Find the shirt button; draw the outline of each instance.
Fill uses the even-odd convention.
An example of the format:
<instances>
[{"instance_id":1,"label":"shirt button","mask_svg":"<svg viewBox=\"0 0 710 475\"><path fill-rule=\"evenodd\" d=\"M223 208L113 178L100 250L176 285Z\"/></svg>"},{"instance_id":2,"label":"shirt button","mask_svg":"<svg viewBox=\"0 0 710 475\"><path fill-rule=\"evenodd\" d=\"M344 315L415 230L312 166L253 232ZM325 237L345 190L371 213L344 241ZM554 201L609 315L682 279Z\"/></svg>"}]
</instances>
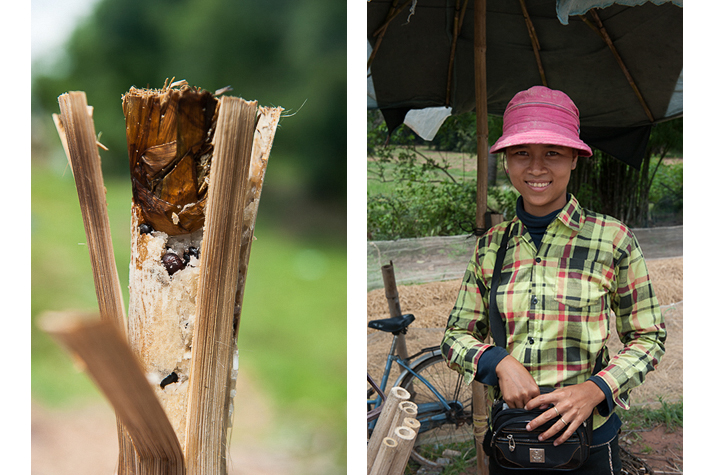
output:
<instances>
[{"instance_id":1,"label":"shirt button","mask_svg":"<svg viewBox=\"0 0 710 475\"><path fill-rule=\"evenodd\" d=\"M532 299L532 304L535 305L538 303L538 298L535 296L533 296Z\"/></svg>"},{"instance_id":2,"label":"shirt button","mask_svg":"<svg viewBox=\"0 0 710 475\"><path fill-rule=\"evenodd\" d=\"M541 258L539 257L538 256L535 260L536 263L540 263L541 262Z\"/></svg>"},{"instance_id":3,"label":"shirt button","mask_svg":"<svg viewBox=\"0 0 710 475\"><path fill-rule=\"evenodd\" d=\"M529 338L528 340L529 344L533 344L534 342L534 338L530 337Z\"/></svg>"}]
</instances>

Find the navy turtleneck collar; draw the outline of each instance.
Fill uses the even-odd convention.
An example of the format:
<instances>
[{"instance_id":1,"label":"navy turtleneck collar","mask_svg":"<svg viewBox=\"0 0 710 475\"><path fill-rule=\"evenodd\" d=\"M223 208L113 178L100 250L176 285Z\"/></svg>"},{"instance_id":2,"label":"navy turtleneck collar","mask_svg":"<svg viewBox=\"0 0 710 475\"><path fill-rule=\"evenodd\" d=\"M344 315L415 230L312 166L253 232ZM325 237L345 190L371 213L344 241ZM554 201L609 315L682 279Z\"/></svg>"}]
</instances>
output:
<instances>
[{"instance_id":1,"label":"navy turtleneck collar","mask_svg":"<svg viewBox=\"0 0 710 475\"><path fill-rule=\"evenodd\" d=\"M532 215L524 210L523 205L522 196L519 196L516 205L516 214L527 229L533 240L537 248L539 249L543 237L549 224L554 220L559 213L564 207L554 211L547 215L541 217ZM569 192L567 195L567 202L570 198Z\"/></svg>"}]
</instances>

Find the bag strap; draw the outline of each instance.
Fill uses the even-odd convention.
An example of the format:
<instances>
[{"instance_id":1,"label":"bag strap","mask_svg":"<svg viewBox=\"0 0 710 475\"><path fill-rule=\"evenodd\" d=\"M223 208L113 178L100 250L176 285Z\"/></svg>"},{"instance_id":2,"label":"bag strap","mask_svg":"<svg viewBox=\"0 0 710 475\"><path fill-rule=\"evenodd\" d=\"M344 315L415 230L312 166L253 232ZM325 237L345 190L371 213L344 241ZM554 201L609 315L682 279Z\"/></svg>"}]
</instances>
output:
<instances>
[{"instance_id":1,"label":"bag strap","mask_svg":"<svg viewBox=\"0 0 710 475\"><path fill-rule=\"evenodd\" d=\"M497 253L489 294L489 317L490 331L494 340L496 345L505 348L506 337L502 319L497 305L496 294L500 279L501 270L507 249L511 228L513 223L511 222L506 228Z\"/></svg>"}]
</instances>

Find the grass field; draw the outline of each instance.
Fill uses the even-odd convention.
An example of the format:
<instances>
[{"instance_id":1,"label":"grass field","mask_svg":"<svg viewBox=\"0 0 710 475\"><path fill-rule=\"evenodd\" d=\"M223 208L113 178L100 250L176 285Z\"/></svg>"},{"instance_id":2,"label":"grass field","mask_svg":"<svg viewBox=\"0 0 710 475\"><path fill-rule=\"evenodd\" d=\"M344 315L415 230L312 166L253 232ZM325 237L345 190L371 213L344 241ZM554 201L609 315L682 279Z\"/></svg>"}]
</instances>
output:
<instances>
[{"instance_id":1,"label":"grass field","mask_svg":"<svg viewBox=\"0 0 710 475\"><path fill-rule=\"evenodd\" d=\"M344 463L346 423L346 253L344 241L328 237L322 242L295 238L266 220L263 226L258 219L252 250L239 338L240 368L251 368L250 373L275 401L277 415L307 421L314 426L326 427L341 453L338 458ZM92 274L77 195L70 169L54 170L44 167L32 167L32 331L32 398L44 405L57 408L79 405L83 402L102 397L84 374L76 370L69 356L35 325L37 317L47 310L97 310ZM112 179L106 182L108 204L115 254L126 307L128 303L128 269L130 246L129 230L131 190L129 181Z\"/></svg>"}]
</instances>

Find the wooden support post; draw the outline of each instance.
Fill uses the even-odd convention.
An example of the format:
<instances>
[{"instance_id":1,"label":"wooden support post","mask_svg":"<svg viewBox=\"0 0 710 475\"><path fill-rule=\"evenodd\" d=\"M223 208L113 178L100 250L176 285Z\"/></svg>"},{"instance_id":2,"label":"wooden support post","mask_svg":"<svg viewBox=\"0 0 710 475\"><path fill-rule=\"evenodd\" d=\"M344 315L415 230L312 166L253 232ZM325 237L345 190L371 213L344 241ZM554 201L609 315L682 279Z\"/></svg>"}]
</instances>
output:
<instances>
[{"instance_id":1,"label":"wooden support post","mask_svg":"<svg viewBox=\"0 0 710 475\"><path fill-rule=\"evenodd\" d=\"M488 411L485 384L475 381L473 383L473 400L474 436L476 444L477 462L477 475L488 475L488 459L483 450L483 440L487 427L487 421Z\"/></svg>"},{"instance_id":2,"label":"wooden support post","mask_svg":"<svg viewBox=\"0 0 710 475\"><path fill-rule=\"evenodd\" d=\"M476 233L480 235L485 231L485 214L487 209L488 137L487 106L486 59L486 0L474 0L474 55L475 89L477 128L477 199L476 222Z\"/></svg>"},{"instance_id":3,"label":"wooden support post","mask_svg":"<svg viewBox=\"0 0 710 475\"><path fill-rule=\"evenodd\" d=\"M393 264L391 260L389 264L382 266L381 270L382 272L386 297L389 309L390 317L398 317L402 315L395 276ZM408 358L408 352L406 344L406 337L404 334L400 334L397 340L396 352L401 358L406 359ZM400 367L400 372L405 370Z\"/></svg>"}]
</instances>

